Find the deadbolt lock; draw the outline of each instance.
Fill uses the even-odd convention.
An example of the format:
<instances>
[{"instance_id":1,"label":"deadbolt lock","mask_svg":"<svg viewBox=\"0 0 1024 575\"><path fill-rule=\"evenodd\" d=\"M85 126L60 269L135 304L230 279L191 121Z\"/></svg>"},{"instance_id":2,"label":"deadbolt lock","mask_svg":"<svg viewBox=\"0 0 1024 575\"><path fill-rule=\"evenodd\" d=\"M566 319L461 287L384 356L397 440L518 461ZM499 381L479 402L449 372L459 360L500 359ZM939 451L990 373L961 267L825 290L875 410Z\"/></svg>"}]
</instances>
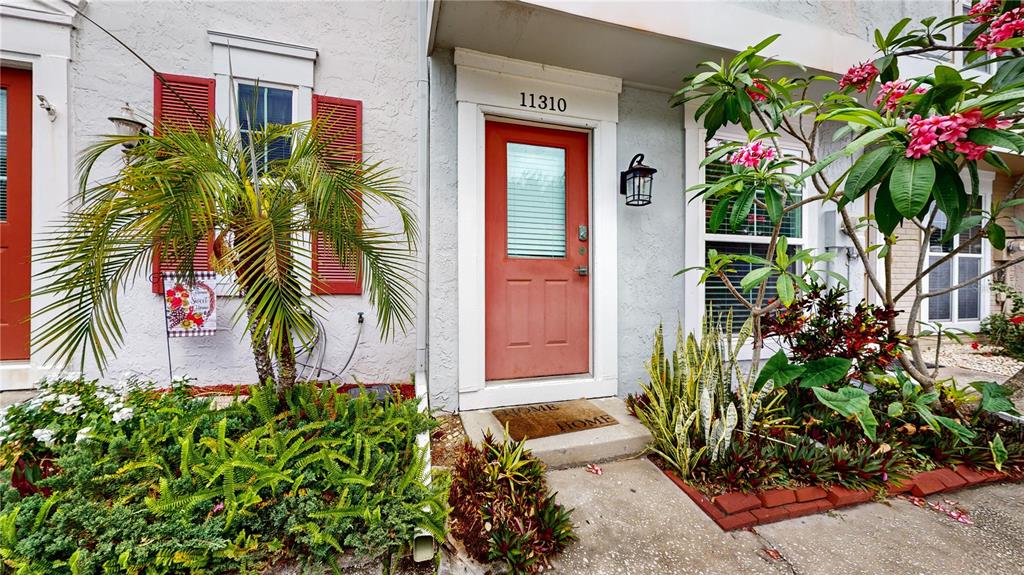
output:
<instances>
[{"instance_id":1,"label":"deadbolt lock","mask_svg":"<svg viewBox=\"0 0 1024 575\"><path fill-rule=\"evenodd\" d=\"M588 240L588 229L587 225L578 225L578 237L579 241L584 241L584 242Z\"/></svg>"}]
</instances>

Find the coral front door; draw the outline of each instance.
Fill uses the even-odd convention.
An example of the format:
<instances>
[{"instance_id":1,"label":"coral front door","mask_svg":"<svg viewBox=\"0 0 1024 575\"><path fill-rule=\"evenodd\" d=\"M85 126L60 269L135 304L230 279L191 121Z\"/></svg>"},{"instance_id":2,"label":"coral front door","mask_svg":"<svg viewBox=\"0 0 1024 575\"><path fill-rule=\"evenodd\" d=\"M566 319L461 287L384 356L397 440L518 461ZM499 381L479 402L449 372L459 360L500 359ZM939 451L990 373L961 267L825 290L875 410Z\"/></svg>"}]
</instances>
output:
<instances>
[{"instance_id":1,"label":"coral front door","mask_svg":"<svg viewBox=\"0 0 1024 575\"><path fill-rule=\"evenodd\" d=\"M486 287L485 376L487 380L505 380L588 373L590 365L588 176L588 133L493 121L486 122L486 235Z\"/></svg>"},{"instance_id":2,"label":"coral front door","mask_svg":"<svg viewBox=\"0 0 1024 575\"><path fill-rule=\"evenodd\" d=\"M29 360L29 340L30 330L28 319L31 309L29 299L31 276L31 117L31 71L2 67L0 71L0 360Z\"/></svg>"}]
</instances>

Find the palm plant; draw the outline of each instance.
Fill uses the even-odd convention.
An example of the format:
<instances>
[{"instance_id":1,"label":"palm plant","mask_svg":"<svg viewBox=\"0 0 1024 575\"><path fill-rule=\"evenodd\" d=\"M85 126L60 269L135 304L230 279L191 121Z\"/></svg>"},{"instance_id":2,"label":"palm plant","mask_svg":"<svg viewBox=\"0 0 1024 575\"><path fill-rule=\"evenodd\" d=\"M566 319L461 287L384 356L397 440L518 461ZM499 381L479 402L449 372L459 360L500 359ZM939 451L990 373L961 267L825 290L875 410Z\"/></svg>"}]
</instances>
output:
<instances>
[{"instance_id":1,"label":"palm plant","mask_svg":"<svg viewBox=\"0 0 1024 575\"><path fill-rule=\"evenodd\" d=\"M178 264L178 272L188 280L195 276L192 264L198 246L212 237L211 266L216 272L233 277L241 303L232 321L245 321L260 381L274 380L280 388L295 384L296 349L313 342L324 305L310 289L315 279L311 261L313 243L318 236L344 260L361 257L364 283L384 337L408 326L413 313L416 223L403 186L393 171L378 163L342 161L328 151L335 140L316 122L284 125L269 124L240 133L215 124L204 130L158 128L135 136L105 136L85 151L79 164L80 196L62 224L53 230L36 256L43 264L39 290L33 295L53 298L41 311L33 345L50 349L49 360L65 366L77 360L83 367L88 357L102 370L124 340L124 325L118 306L118 293L140 277L148 277L153 257ZM113 178L94 183L93 172L101 156L125 143L125 164ZM401 229L376 228L371 223L381 209L398 210ZM290 156L271 160L262 151L291 147Z\"/></svg>"}]
</instances>

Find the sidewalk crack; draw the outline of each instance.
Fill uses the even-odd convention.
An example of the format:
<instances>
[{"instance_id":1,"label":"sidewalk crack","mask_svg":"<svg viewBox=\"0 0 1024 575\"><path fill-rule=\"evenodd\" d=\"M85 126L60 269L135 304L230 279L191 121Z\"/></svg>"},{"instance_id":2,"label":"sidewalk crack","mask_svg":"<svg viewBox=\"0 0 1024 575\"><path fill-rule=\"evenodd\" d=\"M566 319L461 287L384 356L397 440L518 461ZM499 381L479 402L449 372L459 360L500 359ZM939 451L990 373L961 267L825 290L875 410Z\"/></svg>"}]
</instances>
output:
<instances>
[{"instance_id":1,"label":"sidewalk crack","mask_svg":"<svg viewBox=\"0 0 1024 575\"><path fill-rule=\"evenodd\" d=\"M770 541L767 537L760 533L754 528L750 528L749 531L754 534L757 539L761 542L763 550L767 556L769 551L774 551L778 556L778 560L771 556L763 557L768 563L777 563L781 564L793 575L801 575L797 569L774 543Z\"/></svg>"}]
</instances>

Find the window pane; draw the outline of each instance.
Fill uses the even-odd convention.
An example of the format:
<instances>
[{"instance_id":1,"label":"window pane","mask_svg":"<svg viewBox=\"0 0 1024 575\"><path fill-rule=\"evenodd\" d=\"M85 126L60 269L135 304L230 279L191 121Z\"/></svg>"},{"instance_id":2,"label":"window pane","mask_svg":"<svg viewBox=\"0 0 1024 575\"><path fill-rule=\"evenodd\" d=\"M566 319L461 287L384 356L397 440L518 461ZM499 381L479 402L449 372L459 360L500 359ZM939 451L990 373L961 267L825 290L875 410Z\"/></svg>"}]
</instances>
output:
<instances>
[{"instance_id":1,"label":"window pane","mask_svg":"<svg viewBox=\"0 0 1024 575\"><path fill-rule=\"evenodd\" d=\"M933 297L928 299L928 317L930 321L948 321L952 319L951 312L951 294L947 293L942 295ZM951 286L951 261L946 261L931 272L928 277L928 285L929 291L945 288ZM929 265L941 258L939 256L930 258Z\"/></svg>"},{"instance_id":2,"label":"window pane","mask_svg":"<svg viewBox=\"0 0 1024 575\"><path fill-rule=\"evenodd\" d=\"M723 281L716 277L712 277L705 282L705 312L715 321L724 320L728 313L732 311L732 331L737 332L749 316L749 311L728 289ZM706 242L706 250L715 250L720 253L766 256L768 244L756 243ZM743 277L758 265L737 261L729 266L726 276L738 291ZM769 301L777 297L775 282L777 275L773 274L767 284L765 302ZM742 294L749 300L756 298L756 290ZM800 249L800 245L790 245L788 250L791 254Z\"/></svg>"},{"instance_id":3,"label":"window pane","mask_svg":"<svg viewBox=\"0 0 1024 575\"><path fill-rule=\"evenodd\" d=\"M958 301L958 320L980 319L980 297L979 284L975 283L956 290ZM973 257L959 257L958 262L958 275L957 282L961 283L977 277L980 272L981 259Z\"/></svg>"},{"instance_id":4,"label":"window pane","mask_svg":"<svg viewBox=\"0 0 1024 575\"><path fill-rule=\"evenodd\" d=\"M7 96L8 94L6 89L0 89L0 221L7 221Z\"/></svg>"},{"instance_id":5,"label":"window pane","mask_svg":"<svg viewBox=\"0 0 1024 575\"><path fill-rule=\"evenodd\" d=\"M750 236L771 237L773 229L773 225L765 210L755 204L745 223L734 231L729 227L728 217L715 233L708 227L704 230L708 233L728 234ZM801 208L784 215L781 233L788 237L801 237L802 233L801 227L802 219ZM715 161L705 167L705 183L713 183L732 173L732 166L725 161ZM706 221L710 220L711 211L717 203L718 199L710 198L705 201ZM801 194L800 190L791 190L789 202L794 202L799 200ZM763 191L758 191L755 197L761 202L765 202L765 195Z\"/></svg>"},{"instance_id":6,"label":"window pane","mask_svg":"<svg viewBox=\"0 0 1024 575\"><path fill-rule=\"evenodd\" d=\"M933 223L933 230L929 239L929 252L946 253L953 249L953 243L952 239L944 243L941 242L941 238L946 232L948 223L946 215L940 211L936 213Z\"/></svg>"},{"instance_id":7,"label":"window pane","mask_svg":"<svg viewBox=\"0 0 1024 575\"><path fill-rule=\"evenodd\" d=\"M250 132L260 131L268 124L288 124L292 122L292 100L293 94L291 90L243 84L238 84L238 117L243 145L247 147L251 139L255 140L260 148L257 152L256 164L261 171L267 162L289 158L292 143L289 138L278 138L273 141L260 143L260 138L251 136Z\"/></svg>"},{"instance_id":8,"label":"window pane","mask_svg":"<svg viewBox=\"0 0 1024 575\"><path fill-rule=\"evenodd\" d=\"M566 255L565 172L565 149L514 143L508 143L507 151L507 252L510 257L562 258Z\"/></svg>"}]
</instances>

